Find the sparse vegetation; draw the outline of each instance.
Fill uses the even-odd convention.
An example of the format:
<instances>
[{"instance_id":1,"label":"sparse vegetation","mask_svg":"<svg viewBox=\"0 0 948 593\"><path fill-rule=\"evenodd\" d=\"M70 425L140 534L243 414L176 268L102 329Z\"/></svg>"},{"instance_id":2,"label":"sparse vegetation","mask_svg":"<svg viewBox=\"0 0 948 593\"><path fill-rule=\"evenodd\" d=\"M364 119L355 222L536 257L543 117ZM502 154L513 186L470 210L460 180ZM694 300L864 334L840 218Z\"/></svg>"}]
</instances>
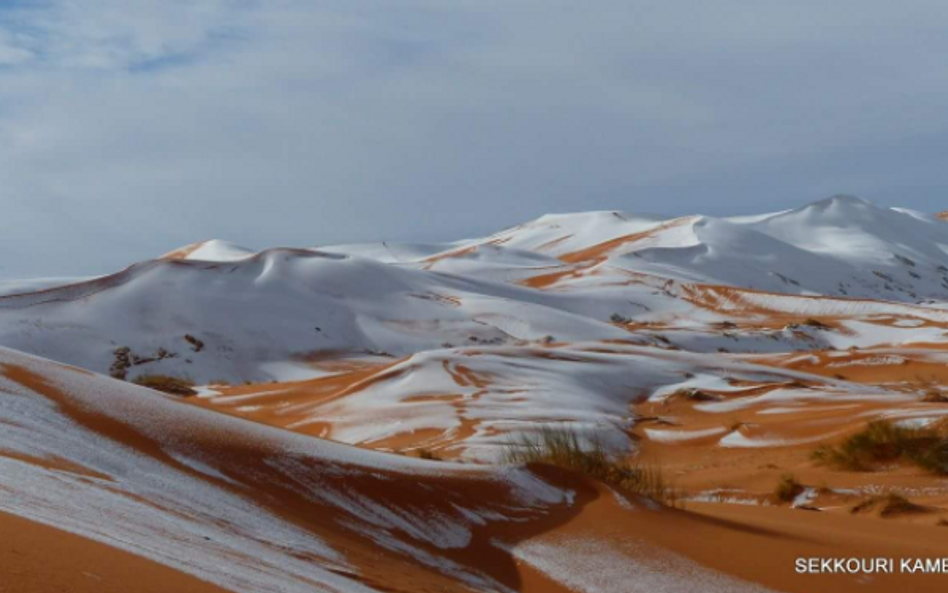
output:
<instances>
[{"instance_id":1,"label":"sparse vegetation","mask_svg":"<svg viewBox=\"0 0 948 593\"><path fill-rule=\"evenodd\" d=\"M732 432L739 431L742 427L747 426L747 423L737 420L732 420L727 423L727 428L728 432Z\"/></svg>"},{"instance_id":2,"label":"sparse vegetation","mask_svg":"<svg viewBox=\"0 0 948 593\"><path fill-rule=\"evenodd\" d=\"M921 401L925 403L948 403L948 397L941 393L933 390L927 392Z\"/></svg>"},{"instance_id":3,"label":"sparse vegetation","mask_svg":"<svg viewBox=\"0 0 948 593\"><path fill-rule=\"evenodd\" d=\"M127 375L127 369L131 366L130 353L130 348L126 346L117 348L113 351L114 359L109 371L110 375L114 378L124 380Z\"/></svg>"},{"instance_id":4,"label":"sparse vegetation","mask_svg":"<svg viewBox=\"0 0 948 593\"><path fill-rule=\"evenodd\" d=\"M428 449L424 448L417 449L417 454L419 458L427 460L441 460L441 457L434 452Z\"/></svg>"},{"instance_id":5,"label":"sparse vegetation","mask_svg":"<svg viewBox=\"0 0 948 593\"><path fill-rule=\"evenodd\" d=\"M941 435L936 429L903 427L886 421L873 421L864 430L851 436L836 447L825 445L818 448L812 455L813 459L819 463L853 471L872 471L882 464L903 461L911 462L930 471L941 474L948 474L948 437Z\"/></svg>"},{"instance_id":6,"label":"sparse vegetation","mask_svg":"<svg viewBox=\"0 0 948 593\"><path fill-rule=\"evenodd\" d=\"M878 509L880 517L887 518L902 515L929 512L928 508L913 503L904 497L896 493L890 493L880 496L873 496L859 503L850 509L851 513L855 514L872 511Z\"/></svg>"},{"instance_id":7,"label":"sparse vegetation","mask_svg":"<svg viewBox=\"0 0 948 593\"><path fill-rule=\"evenodd\" d=\"M184 338L192 347L195 352L199 352L204 349L205 345L203 341L190 334L185 334Z\"/></svg>"},{"instance_id":8,"label":"sparse vegetation","mask_svg":"<svg viewBox=\"0 0 948 593\"><path fill-rule=\"evenodd\" d=\"M114 378L123 380L127 378L128 370L132 367L159 361L170 358L178 358L178 353L170 352L163 348L158 348L153 356L143 356L136 353L126 346L122 346L113 351L114 360L109 369L109 374Z\"/></svg>"},{"instance_id":9,"label":"sparse vegetation","mask_svg":"<svg viewBox=\"0 0 948 593\"><path fill-rule=\"evenodd\" d=\"M472 335L468 337L468 341L475 344L490 345L499 345L504 343L504 338L499 336L488 338L483 338L476 335Z\"/></svg>"},{"instance_id":10,"label":"sparse vegetation","mask_svg":"<svg viewBox=\"0 0 948 593\"><path fill-rule=\"evenodd\" d=\"M790 284L796 286L800 286L799 282L793 279L776 272L772 272L772 274L776 275L780 280L787 284Z\"/></svg>"},{"instance_id":11,"label":"sparse vegetation","mask_svg":"<svg viewBox=\"0 0 948 593\"><path fill-rule=\"evenodd\" d=\"M194 385L193 381L187 379L163 375L153 375L142 375L134 379L133 382L141 386L171 394L183 396L192 396L198 393L193 389Z\"/></svg>"},{"instance_id":12,"label":"sparse vegetation","mask_svg":"<svg viewBox=\"0 0 948 593\"><path fill-rule=\"evenodd\" d=\"M916 262L907 257L896 254L893 254L895 258L903 264L910 267L916 267Z\"/></svg>"},{"instance_id":13,"label":"sparse vegetation","mask_svg":"<svg viewBox=\"0 0 948 593\"><path fill-rule=\"evenodd\" d=\"M508 444L504 451L504 462L514 464L542 463L570 469L606 483L623 492L645 496L657 502L675 507L679 501L676 491L667 483L659 467L638 465L609 450L601 440L583 438L574 430L545 426L536 435L524 436Z\"/></svg>"},{"instance_id":14,"label":"sparse vegetation","mask_svg":"<svg viewBox=\"0 0 948 593\"><path fill-rule=\"evenodd\" d=\"M805 490L803 486L792 473L786 473L781 476L774 490L774 495L777 500L783 502L791 502Z\"/></svg>"},{"instance_id":15,"label":"sparse vegetation","mask_svg":"<svg viewBox=\"0 0 948 593\"><path fill-rule=\"evenodd\" d=\"M685 388L674 391L665 401L668 402L684 399L685 400L697 402L704 402L719 401L722 399L720 396L697 389L693 388Z\"/></svg>"},{"instance_id":16,"label":"sparse vegetation","mask_svg":"<svg viewBox=\"0 0 948 593\"><path fill-rule=\"evenodd\" d=\"M785 327L785 329L792 330L798 329L801 327L808 327L820 330L832 330L831 326L826 324L815 318L808 318L800 322L789 323Z\"/></svg>"}]
</instances>

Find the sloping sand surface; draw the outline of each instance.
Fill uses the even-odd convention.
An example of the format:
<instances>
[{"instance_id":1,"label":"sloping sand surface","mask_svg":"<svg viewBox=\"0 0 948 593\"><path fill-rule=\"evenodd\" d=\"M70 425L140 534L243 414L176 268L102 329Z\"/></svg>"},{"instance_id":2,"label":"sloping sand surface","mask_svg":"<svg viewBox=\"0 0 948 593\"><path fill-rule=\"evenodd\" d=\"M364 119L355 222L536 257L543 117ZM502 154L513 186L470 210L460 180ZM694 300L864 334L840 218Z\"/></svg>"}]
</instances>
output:
<instances>
[{"instance_id":1,"label":"sloping sand surface","mask_svg":"<svg viewBox=\"0 0 948 593\"><path fill-rule=\"evenodd\" d=\"M0 593L58 593L66 591L73 593L127 593L132 590L143 593L165 593L172 591L183 593L222 593L226 590L160 564L100 543L6 513L0 513Z\"/></svg>"}]
</instances>

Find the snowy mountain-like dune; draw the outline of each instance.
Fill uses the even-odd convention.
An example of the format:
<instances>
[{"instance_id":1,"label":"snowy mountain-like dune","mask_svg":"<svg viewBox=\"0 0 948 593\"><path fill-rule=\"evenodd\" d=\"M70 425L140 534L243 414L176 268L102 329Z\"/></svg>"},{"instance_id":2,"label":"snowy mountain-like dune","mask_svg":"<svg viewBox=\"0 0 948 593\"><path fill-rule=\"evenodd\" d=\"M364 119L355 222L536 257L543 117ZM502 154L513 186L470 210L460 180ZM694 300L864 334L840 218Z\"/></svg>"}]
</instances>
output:
<instances>
[{"instance_id":1,"label":"snowy mountain-like dune","mask_svg":"<svg viewBox=\"0 0 948 593\"><path fill-rule=\"evenodd\" d=\"M62 286L86 282L92 279L84 277L71 277L55 278L39 278L24 280L0 280L0 297L4 296L36 292L42 291Z\"/></svg>"},{"instance_id":2,"label":"snowy mountain-like dune","mask_svg":"<svg viewBox=\"0 0 948 593\"><path fill-rule=\"evenodd\" d=\"M899 315L910 314L912 305L948 292L948 256L939 256L948 240L948 227L932 217L874 206L858 199L838 197L800 209L768 215L723 219L695 216L664 220L615 212L547 216L485 239L438 245L384 244L318 249L271 249L256 253L219 240L194 244L162 259L140 263L111 276L0 297L0 344L130 380L145 373L184 376L197 383L259 381L281 378L266 371L286 362L340 354L400 357L441 348L478 345L503 346L618 339L649 344L660 338L695 345L732 317L771 319L775 308L786 307L786 324L805 306L819 316L819 304L788 300L790 294L906 302ZM792 350L801 346L793 335L770 335L766 344L744 333L714 347L749 352ZM825 315L835 315L847 306L827 307ZM827 345L837 342L814 334L813 339ZM919 317L940 317L920 307Z\"/></svg>"},{"instance_id":3,"label":"snowy mountain-like dune","mask_svg":"<svg viewBox=\"0 0 948 593\"><path fill-rule=\"evenodd\" d=\"M545 215L535 220L495 234L483 239L468 242L469 246L487 243L559 257L563 257L599 244L649 232L669 222L659 217L645 216L615 211L592 212Z\"/></svg>"},{"instance_id":4,"label":"snowy mountain-like dune","mask_svg":"<svg viewBox=\"0 0 948 593\"><path fill-rule=\"evenodd\" d=\"M800 294L822 294L914 302L948 297L948 228L937 218L902 209L882 208L857 198L838 196L797 209L778 213L722 219L698 216L662 220L654 217L641 218L618 212L599 212L546 216L484 240L552 255L577 266L612 264L624 269L679 279Z\"/></svg>"},{"instance_id":5,"label":"snowy mountain-like dune","mask_svg":"<svg viewBox=\"0 0 948 593\"><path fill-rule=\"evenodd\" d=\"M176 260L189 260L219 262L239 261L254 255L254 251L231 242L219 240L209 240L192 244L175 250L164 255L159 259Z\"/></svg>"},{"instance_id":6,"label":"snowy mountain-like dune","mask_svg":"<svg viewBox=\"0 0 948 593\"><path fill-rule=\"evenodd\" d=\"M158 260L137 265L113 276L44 291L0 298L0 342L8 346L112 375L131 377L144 370L188 376L196 381L265 379L256 365L321 352L383 353L398 356L452 343L538 341L550 336L571 340L621 338L625 333L612 325L550 306L557 296L515 301L506 295L527 294L527 289L478 281L459 280L429 272L389 266L373 260L306 250L271 250L233 262L179 261Z\"/></svg>"},{"instance_id":7,"label":"snowy mountain-like dune","mask_svg":"<svg viewBox=\"0 0 948 593\"><path fill-rule=\"evenodd\" d=\"M327 252L368 258L390 264L413 263L453 249L458 243L437 243L433 244L417 243L381 242L377 243L345 244L321 246L315 249Z\"/></svg>"},{"instance_id":8,"label":"snowy mountain-like dune","mask_svg":"<svg viewBox=\"0 0 948 593\"><path fill-rule=\"evenodd\" d=\"M845 280L855 283L860 281L859 276L848 266L819 256L756 230L720 219L698 217L688 224L658 236L630 254L615 258L616 264L632 270L708 284L729 284L748 288L781 292L817 294L834 294Z\"/></svg>"}]
</instances>

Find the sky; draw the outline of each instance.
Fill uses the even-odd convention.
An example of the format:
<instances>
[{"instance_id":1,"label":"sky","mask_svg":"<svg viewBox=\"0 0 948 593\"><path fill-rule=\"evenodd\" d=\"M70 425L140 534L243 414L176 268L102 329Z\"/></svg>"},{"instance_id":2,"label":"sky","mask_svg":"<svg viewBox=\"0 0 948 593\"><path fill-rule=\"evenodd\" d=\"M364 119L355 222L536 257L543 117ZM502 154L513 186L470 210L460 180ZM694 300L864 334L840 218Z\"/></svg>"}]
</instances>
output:
<instances>
[{"instance_id":1,"label":"sky","mask_svg":"<svg viewBox=\"0 0 948 593\"><path fill-rule=\"evenodd\" d=\"M195 241L218 237L256 248L386 240L443 241L482 235L552 212L608 210L666 214L732 215L787 209L843 192L881 204L934 212L948 208L948 75L948 1L736 1L382 0L0 0L0 278L100 274Z\"/></svg>"}]
</instances>

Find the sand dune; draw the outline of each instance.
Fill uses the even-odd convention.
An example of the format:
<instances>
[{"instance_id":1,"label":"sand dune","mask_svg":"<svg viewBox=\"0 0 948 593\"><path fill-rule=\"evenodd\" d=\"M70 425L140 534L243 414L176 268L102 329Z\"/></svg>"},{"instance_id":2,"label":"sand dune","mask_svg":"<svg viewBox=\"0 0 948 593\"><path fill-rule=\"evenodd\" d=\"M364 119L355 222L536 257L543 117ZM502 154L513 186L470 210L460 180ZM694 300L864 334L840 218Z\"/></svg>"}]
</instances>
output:
<instances>
[{"instance_id":1,"label":"sand dune","mask_svg":"<svg viewBox=\"0 0 948 593\"><path fill-rule=\"evenodd\" d=\"M798 575L797 557L948 557L948 468L921 466L905 455L853 472L818 460L816 448L839 445L877 420L928 435L948 432L948 227L936 217L839 196L791 211L733 218L690 216L667 219L612 211L551 215L481 238L438 244L388 243L269 249L257 252L223 241L199 242L104 277L7 282L0 302L0 591L543 591L874 591L943 589L945 575ZM613 457L659 469L680 495L676 509L549 464L505 464L511 448L554 427L570 431L584 448L605 447ZM177 396L137 386L180 387ZM906 500L887 512L891 494Z\"/></svg>"}]
</instances>

